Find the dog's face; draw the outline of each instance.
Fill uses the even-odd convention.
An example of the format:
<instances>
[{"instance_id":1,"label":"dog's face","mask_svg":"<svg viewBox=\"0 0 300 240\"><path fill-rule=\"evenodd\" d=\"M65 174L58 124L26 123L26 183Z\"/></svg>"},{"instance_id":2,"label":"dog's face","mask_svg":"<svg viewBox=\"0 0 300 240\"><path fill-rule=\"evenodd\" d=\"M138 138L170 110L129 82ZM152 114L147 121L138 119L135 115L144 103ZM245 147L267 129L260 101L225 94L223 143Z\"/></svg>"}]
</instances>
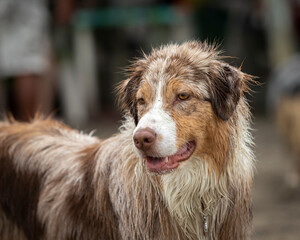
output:
<instances>
[{"instance_id":1,"label":"dog's face","mask_svg":"<svg viewBox=\"0 0 300 240\"><path fill-rule=\"evenodd\" d=\"M182 45L171 45L154 51L148 56L136 62L133 66L131 77L125 81L121 91L123 101L135 120L136 126L133 136L134 147L140 156L145 159L148 170L157 173L166 173L177 168L194 155L199 156L210 154L214 147L214 135L218 133L215 128L231 118L239 101L242 89L241 73L237 70L222 62L213 47L196 42L190 42Z\"/></svg>"}]
</instances>

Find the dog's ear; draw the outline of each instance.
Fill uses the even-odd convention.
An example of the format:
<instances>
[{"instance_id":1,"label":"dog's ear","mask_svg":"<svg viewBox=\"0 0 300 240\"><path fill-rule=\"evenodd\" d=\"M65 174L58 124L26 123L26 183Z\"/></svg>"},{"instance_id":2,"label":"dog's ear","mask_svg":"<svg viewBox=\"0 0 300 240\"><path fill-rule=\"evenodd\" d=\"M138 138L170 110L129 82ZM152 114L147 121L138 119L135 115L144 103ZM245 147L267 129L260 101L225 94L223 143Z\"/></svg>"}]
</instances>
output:
<instances>
[{"instance_id":1,"label":"dog's ear","mask_svg":"<svg viewBox=\"0 0 300 240\"><path fill-rule=\"evenodd\" d=\"M121 103L121 105L125 110L130 112L130 113L134 119L136 126L138 122L138 114L137 109L136 94L138 90L140 83L143 71L139 68L136 68L131 71L131 76L129 76L129 78L125 80L119 85L118 90L119 103Z\"/></svg>"},{"instance_id":2,"label":"dog's ear","mask_svg":"<svg viewBox=\"0 0 300 240\"><path fill-rule=\"evenodd\" d=\"M218 71L217 75L212 76L211 83L211 91L210 89L211 101L212 107L216 115L222 119L222 120L227 121L231 117L235 110L241 95L242 89L242 84L241 73L238 72L238 70L226 64L222 64Z\"/></svg>"}]
</instances>

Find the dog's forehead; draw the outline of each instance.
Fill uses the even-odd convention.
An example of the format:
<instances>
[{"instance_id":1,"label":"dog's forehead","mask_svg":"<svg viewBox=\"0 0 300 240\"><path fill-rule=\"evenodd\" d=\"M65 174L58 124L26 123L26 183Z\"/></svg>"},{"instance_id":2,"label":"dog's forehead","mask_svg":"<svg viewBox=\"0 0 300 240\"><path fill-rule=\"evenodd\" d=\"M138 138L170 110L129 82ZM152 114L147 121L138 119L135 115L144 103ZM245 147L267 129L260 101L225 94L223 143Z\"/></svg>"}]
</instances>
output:
<instances>
[{"instance_id":1,"label":"dog's forehead","mask_svg":"<svg viewBox=\"0 0 300 240\"><path fill-rule=\"evenodd\" d=\"M189 80L196 81L200 78L204 78L208 73L214 64L215 60L208 57L207 53L199 50L197 51L193 51L190 49L184 49L184 50L177 48L172 48L169 52L164 49L157 52L152 53L146 60L146 69L144 73L144 79L147 81L156 82L160 80L167 81L173 78L180 78Z\"/></svg>"},{"instance_id":2,"label":"dog's forehead","mask_svg":"<svg viewBox=\"0 0 300 240\"><path fill-rule=\"evenodd\" d=\"M178 71L180 67L176 62L172 61L172 59L168 58L162 59L161 57L160 59L156 59L155 61L150 62L145 73L143 77L143 82L147 82L151 87L157 88L159 84L160 85L166 86L172 79L187 78L187 68L184 73L183 71ZM174 70L177 68L177 71ZM191 72L190 75L192 75Z\"/></svg>"},{"instance_id":3,"label":"dog's forehead","mask_svg":"<svg viewBox=\"0 0 300 240\"><path fill-rule=\"evenodd\" d=\"M165 80L169 77L171 77L170 74L167 69L170 64L172 64L169 59L168 57L164 58L159 58L152 61L149 61L144 77L146 81L156 83L160 81Z\"/></svg>"},{"instance_id":4,"label":"dog's forehead","mask_svg":"<svg viewBox=\"0 0 300 240\"><path fill-rule=\"evenodd\" d=\"M191 43L180 45L169 45L159 49L155 49L140 62L143 69L143 73L141 78L140 87L147 83L146 91L151 91L151 95L156 93L159 85L166 90L169 86L169 83L172 83L174 79L179 81L183 85L187 84L195 90L196 94L199 94L205 97L208 97L208 91L211 80L211 76L219 66L218 55L214 48L210 48L207 46L201 46ZM164 89L160 92L163 93Z\"/></svg>"},{"instance_id":5,"label":"dog's forehead","mask_svg":"<svg viewBox=\"0 0 300 240\"><path fill-rule=\"evenodd\" d=\"M207 83L205 80L206 76L205 69L203 70L197 66L177 55L168 56L155 59L150 62L149 63L145 72L142 80L141 85L147 86L148 91L151 87L152 92L157 92L158 88L166 88L170 84L174 87L174 82L181 83L176 86L187 84L191 87L193 86L195 89L200 87L201 89L206 88Z\"/></svg>"}]
</instances>

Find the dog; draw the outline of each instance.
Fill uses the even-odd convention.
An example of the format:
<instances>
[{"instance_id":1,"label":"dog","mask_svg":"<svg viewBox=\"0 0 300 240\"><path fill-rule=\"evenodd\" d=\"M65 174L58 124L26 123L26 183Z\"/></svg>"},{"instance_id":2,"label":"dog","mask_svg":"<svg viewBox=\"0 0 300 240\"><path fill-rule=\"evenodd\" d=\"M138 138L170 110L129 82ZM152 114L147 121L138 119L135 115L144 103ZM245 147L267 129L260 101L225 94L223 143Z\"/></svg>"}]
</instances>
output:
<instances>
[{"instance_id":1,"label":"dog","mask_svg":"<svg viewBox=\"0 0 300 240\"><path fill-rule=\"evenodd\" d=\"M293 159L292 169L288 173L286 177L288 187L295 190L295 189L299 188L300 184L300 111L299 113L300 105L300 91L298 90L294 93L286 94L280 97L279 102L277 106L276 113L276 120L278 128L282 138L286 144L290 152Z\"/></svg>"},{"instance_id":2,"label":"dog","mask_svg":"<svg viewBox=\"0 0 300 240\"><path fill-rule=\"evenodd\" d=\"M50 240L81 239L160 239L189 239L242 240L250 238L252 216L251 209L251 191L254 157L252 151L252 138L250 132L251 115L245 96L252 77L225 63L216 47L205 42L191 41L180 45L174 44L163 46L135 61L128 71L128 77L119 87L119 99L123 103L125 119L120 129L120 133L104 140L88 135L83 134L49 118L44 119L36 118L30 123L21 123L13 120L1 122L0 130L0 236L1 240L45 239Z\"/></svg>"}]
</instances>

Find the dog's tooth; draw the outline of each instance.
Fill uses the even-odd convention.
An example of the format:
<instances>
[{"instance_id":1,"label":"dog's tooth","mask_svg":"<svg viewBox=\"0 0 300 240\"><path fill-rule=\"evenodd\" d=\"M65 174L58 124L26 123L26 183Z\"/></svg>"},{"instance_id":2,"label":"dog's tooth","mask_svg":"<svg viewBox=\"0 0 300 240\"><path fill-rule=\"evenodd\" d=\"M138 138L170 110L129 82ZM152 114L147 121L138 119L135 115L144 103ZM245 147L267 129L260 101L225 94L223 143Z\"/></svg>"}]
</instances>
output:
<instances>
[{"instance_id":1,"label":"dog's tooth","mask_svg":"<svg viewBox=\"0 0 300 240\"><path fill-rule=\"evenodd\" d=\"M169 156L168 158L167 156L165 161L168 162L169 160Z\"/></svg>"}]
</instances>

